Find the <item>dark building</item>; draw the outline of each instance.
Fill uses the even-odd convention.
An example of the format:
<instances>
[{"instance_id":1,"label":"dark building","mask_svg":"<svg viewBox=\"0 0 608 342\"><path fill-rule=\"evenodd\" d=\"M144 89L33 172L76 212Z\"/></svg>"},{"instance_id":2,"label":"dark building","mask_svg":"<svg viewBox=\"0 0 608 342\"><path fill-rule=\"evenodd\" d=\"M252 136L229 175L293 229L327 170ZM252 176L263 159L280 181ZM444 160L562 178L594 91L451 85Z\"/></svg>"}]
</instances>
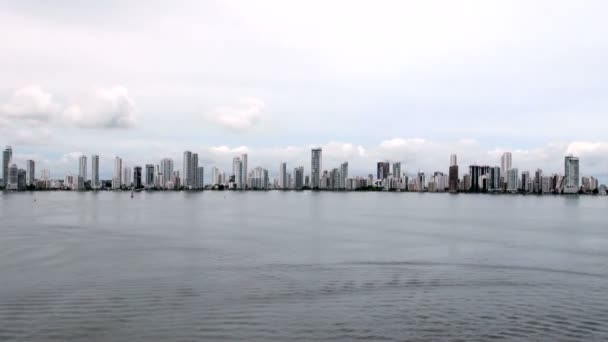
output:
<instances>
[{"instance_id":1,"label":"dark building","mask_svg":"<svg viewBox=\"0 0 608 342\"><path fill-rule=\"evenodd\" d=\"M458 174L458 165L454 165L449 167L449 191L453 193L458 192L459 175Z\"/></svg>"},{"instance_id":2,"label":"dark building","mask_svg":"<svg viewBox=\"0 0 608 342\"><path fill-rule=\"evenodd\" d=\"M149 187L153 187L154 185L154 174L155 169L153 164L146 164L145 167L145 186Z\"/></svg>"},{"instance_id":3,"label":"dark building","mask_svg":"<svg viewBox=\"0 0 608 342\"><path fill-rule=\"evenodd\" d=\"M387 179L390 173L390 163L387 161L383 162L378 162L377 165L377 179L379 180Z\"/></svg>"},{"instance_id":4,"label":"dark building","mask_svg":"<svg viewBox=\"0 0 608 342\"><path fill-rule=\"evenodd\" d=\"M490 167L486 166L470 165L471 186L468 191L473 192L484 192L488 190L489 183L489 179ZM489 175L486 177L481 177L485 175ZM479 179L483 179L482 183Z\"/></svg>"},{"instance_id":5,"label":"dark building","mask_svg":"<svg viewBox=\"0 0 608 342\"><path fill-rule=\"evenodd\" d=\"M17 189L20 190L25 190L26 188L26 170L22 169L18 169L17 176Z\"/></svg>"},{"instance_id":6,"label":"dark building","mask_svg":"<svg viewBox=\"0 0 608 342\"><path fill-rule=\"evenodd\" d=\"M133 180L133 184L134 188L139 189L143 188L142 181L142 167L138 166L136 166L135 168L134 166Z\"/></svg>"}]
</instances>

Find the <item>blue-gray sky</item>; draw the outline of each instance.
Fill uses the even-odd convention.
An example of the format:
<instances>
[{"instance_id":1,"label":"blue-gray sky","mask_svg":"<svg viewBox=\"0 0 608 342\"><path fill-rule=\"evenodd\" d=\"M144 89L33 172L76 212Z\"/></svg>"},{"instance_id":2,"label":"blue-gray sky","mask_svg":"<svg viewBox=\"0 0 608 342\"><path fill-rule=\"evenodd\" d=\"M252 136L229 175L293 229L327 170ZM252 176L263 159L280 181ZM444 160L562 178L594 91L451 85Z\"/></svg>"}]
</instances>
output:
<instances>
[{"instance_id":1,"label":"blue-gray sky","mask_svg":"<svg viewBox=\"0 0 608 342\"><path fill-rule=\"evenodd\" d=\"M377 160L402 161L409 172L447 170L450 153L458 153L460 163L498 164L501 151L513 151L513 166L532 171L538 166L549 172L563 172L563 155L571 152L581 157L582 173L604 177L608 172L608 57L608 27L605 23L606 1L310 1L111 1L97 2L4 0L0 9L0 143L13 145L18 161L32 157L58 177L77 168L77 155L100 153L103 173L108 177L114 155L122 156L130 166L157 161L164 156L173 157L179 167L183 150L197 152L207 168L216 165L228 170L232 155L248 150L251 166L261 165L275 172L282 160L291 168L302 164L309 169L310 145L324 146L324 168L336 167L340 161L350 160L352 175L371 173Z\"/></svg>"}]
</instances>

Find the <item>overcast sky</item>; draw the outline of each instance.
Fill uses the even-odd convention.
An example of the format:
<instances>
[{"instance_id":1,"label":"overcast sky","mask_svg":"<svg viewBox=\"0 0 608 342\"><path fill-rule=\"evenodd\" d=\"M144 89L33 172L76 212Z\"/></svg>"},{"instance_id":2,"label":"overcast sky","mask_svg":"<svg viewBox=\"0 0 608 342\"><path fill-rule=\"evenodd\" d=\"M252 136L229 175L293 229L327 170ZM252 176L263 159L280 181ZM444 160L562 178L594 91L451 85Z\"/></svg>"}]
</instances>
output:
<instances>
[{"instance_id":1,"label":"overcast sky","mask_svg":"<svg viewBox=\"0 0 608 342\"><path fill-rule=\"evenodd\" d=\"M53 1L3 0L0 9L0 145L12 144L17 163L33 157L38 163L37 169L50 168L52 176L62 178L65 172L77 172L79 154L101 154L102 177L110 177L114 155L122 156L128 166L156 163L163 157L172 157L180 169L184 149L199 153L203 166L228 169L233 156L247 150L250 167L265 166L275 175L281 161L286 161L290 170L302 164L309 173L311 145L324 147L323 167L329 169L349 160L352 175L372 173L378 160L402 161L407 172L448 170L450 153L457 153L462 167L472 163L498 165L501 151L512 151L514 168L563 173L563 155L573 153L581 158L581 173L608 181L608 30L606 1L268 1Z\"/></svg>"}]
</instances>

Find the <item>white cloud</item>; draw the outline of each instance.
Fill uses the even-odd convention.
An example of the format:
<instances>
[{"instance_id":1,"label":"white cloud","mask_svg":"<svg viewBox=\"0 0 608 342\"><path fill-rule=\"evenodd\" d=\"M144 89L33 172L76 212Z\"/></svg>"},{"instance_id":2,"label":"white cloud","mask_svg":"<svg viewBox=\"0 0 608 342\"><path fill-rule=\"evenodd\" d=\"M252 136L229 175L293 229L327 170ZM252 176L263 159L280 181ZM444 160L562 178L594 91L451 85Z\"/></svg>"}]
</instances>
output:
<instances>
[{"instance_id":1,"label":"white cloud","mask_svg":"<svg viewBox=\"0 0 608 342\"><path fill-rule=\"evenodd\" d=\"M262 100L255 98L248 98L238 101L237 105L229 106L222 106L217 108L210 114L209 119L213 122L223 127L236 132L244 132L249 130L258 125L262 121L264 114L265 104Z\"/></svg>"},{"instance_id":2,"label":"white cloud","mask_svg":"<svg viewBox=\"0 0 608 342\"><path fill-rule=\"evenodd\" d=\"M228 147L228 146L223 145L221 146L213 146L209 148L208 151L217 155L239 154L247 153L249 152L249 148L245 146L241 146L233 148Z\"/></svg>"},{"instance_id":3,"label":"white cloud","mask_svg":"<svg viewBox=\"0 0 608 342\"><path fill-rule=\"evenodd\" d=\"M23 120L34 123L47 122L58 112L59 106L54 102L51 94L46 92L39 86L32 85L16 90L8 102L0 106L0 116L4 117L4 123L12 119L19 120Z\"/></svg>"},{"instance_id":4,"label":"white cloud","mask_svg":"<svg viewBox=\"0 0 608 342\"><path fill-rule=\"evenodd\" d=\"M136 123L136 107L126 88L122 86L116 86L109 88L101 88L97 89L76 104L72 105L65 110L64 115L65 119L79 127L86 128L117 129L132 128Z\"/></svg>"}]
</instances>

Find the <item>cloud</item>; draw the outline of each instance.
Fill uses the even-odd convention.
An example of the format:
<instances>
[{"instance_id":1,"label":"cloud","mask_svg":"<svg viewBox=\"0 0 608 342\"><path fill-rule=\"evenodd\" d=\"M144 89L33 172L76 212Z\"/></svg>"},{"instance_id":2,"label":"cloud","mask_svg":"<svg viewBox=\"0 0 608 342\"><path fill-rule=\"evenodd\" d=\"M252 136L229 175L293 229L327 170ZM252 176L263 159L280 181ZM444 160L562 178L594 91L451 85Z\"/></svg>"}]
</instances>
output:
<instances>
[{"instance_id":1,"label":"cloud","mask_svg":"<svg viewBox=\"0 0 608 342\"><path fill-rule=\"evenodd\" d=\"M0 106L0 117L5 123L10 120L24 120L31 123L35 123L48 122L59 111L59 105L54 102L52 94L45 92L40 86L32 85L16 90L8 102Z\"/></svg>"},{"instance_id":2,"label":"cloud","mask_svg":"<svg viewBox=\"0 0 608 342\"><path fill-rule=\"evenodd\" d=\"M65 119L77 126L83 128L112 129L124 129L133 127L136 123L136 116L137 112L136 107L126 88L122 86L115 86L110 88L101 88L94 91L77 104L72 105L65 110L64 115Z\"/></svg>"},{"instance_id":3,"label":"cloud","mask_svg":"<svg viewBox=\"0 0 608 342\"><path fill-rule=\"evenodd\" d=\"M233 148L228 147L228 146L223 145L221 146L213 146L209 148L209 152L219 155L236 154L240 154L247 153L249 152L249 148L245 146L241 146Z\"/></svg>"},{"instance_id":4,"label":"cloud","mask_svg":"<svg viewBox=\"0 0 608 342\"><path fill-rule=\"evenodd\" d=\"M264 114L265 104L262 100L255 98L247 98L239 101L236 105L230 106L224 106L218 107L211 113L210 118L211 121L227 129L237 132L245 132L255 127L262 121Z\"/></svg>"}]
</instances>

